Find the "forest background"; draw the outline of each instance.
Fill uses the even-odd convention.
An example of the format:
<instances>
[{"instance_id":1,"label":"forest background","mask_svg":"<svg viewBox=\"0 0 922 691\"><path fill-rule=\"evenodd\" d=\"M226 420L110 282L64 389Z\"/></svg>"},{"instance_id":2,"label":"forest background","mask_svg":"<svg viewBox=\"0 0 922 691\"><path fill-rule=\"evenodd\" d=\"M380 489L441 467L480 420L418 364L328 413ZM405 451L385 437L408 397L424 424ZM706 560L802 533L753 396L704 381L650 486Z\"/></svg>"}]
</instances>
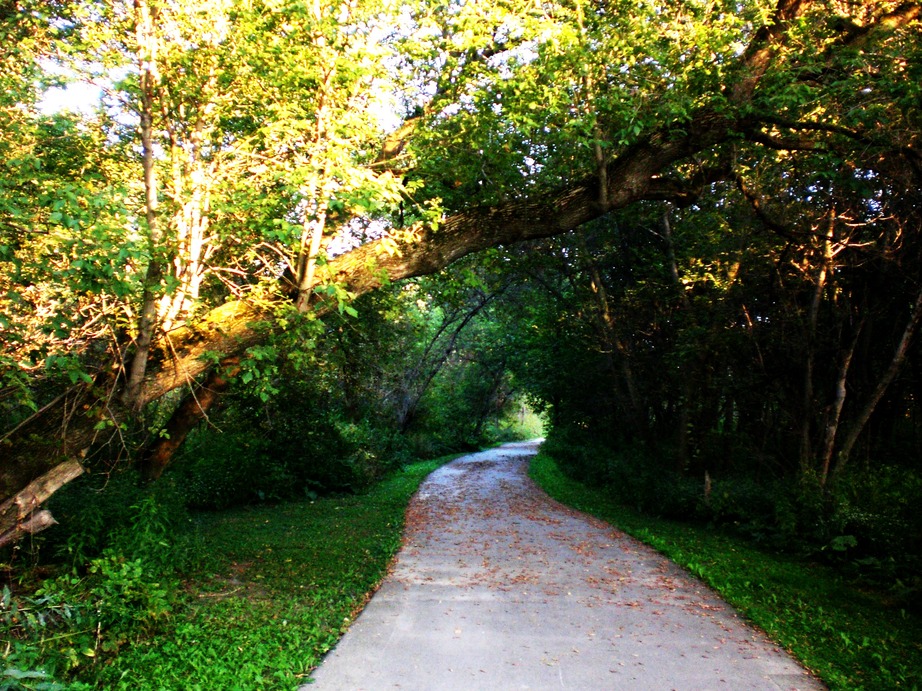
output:
<instances>
[{"instance_id":1,"label":"forest background","mask_svg":"<svg viewBox=\"0 0 922 691\"><path fill-rule=\"evenodd\" d=\"M10 583L27 567L55 561L77 580L127 577L122 565L137 562L136 585L145 583L144 561L174 528L145 534L142 518L187 511L363 491L410 461L547 429L546 448L569 473L649 513L730 528L761 545L826 561L891 593L898 607L917 612L922 581L922 437L919 323L922 319L922 196L920 5L910 2L761 1L745 2L534 2L136 0L129 2L0 0L0 538Z\"/></svg>"}]
</instances>

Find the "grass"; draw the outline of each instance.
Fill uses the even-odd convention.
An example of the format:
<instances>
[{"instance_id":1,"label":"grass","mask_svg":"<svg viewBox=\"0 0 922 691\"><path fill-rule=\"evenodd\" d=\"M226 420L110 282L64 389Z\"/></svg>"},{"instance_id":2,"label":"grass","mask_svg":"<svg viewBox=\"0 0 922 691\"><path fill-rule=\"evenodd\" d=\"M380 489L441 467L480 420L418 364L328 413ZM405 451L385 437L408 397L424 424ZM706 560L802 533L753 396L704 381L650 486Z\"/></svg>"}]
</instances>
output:
<instances>
[{"instance_id":1,"label":"grass","mask_svg":"<svg viewBox=\"0 0 922 691\"><path fill-rule=\"evenodd\" d=\"M134 643L92 670L91 678L83 677L89 688L181 690L296 689L334 644L380 582L401 543L405 506L422 480L448 458L411 465L363 495L255 507L198 515L196 520L207 556L199 573L186 581L185 591L168 627L157 635Z\"/></svg>"},{"instance_id":2,"label":"grass","mask_svg":"<svg viewBox=\"0 0 922 691\"><path fill-rule=\"evenodd\" d=\"M653 547L710 585L739 611L799 659L832 689L922 689L922 623L918 616L891 605L885 593L871 591L849 582L829 566L807 563L788 556L762 552L740 538L714 531L706 526L651 518L615 504L604 492L586 486L565 476L550 457L541 453L532 462L531 475L542 488L558 501L607 521Z\"/></svg>"}]
</instances>

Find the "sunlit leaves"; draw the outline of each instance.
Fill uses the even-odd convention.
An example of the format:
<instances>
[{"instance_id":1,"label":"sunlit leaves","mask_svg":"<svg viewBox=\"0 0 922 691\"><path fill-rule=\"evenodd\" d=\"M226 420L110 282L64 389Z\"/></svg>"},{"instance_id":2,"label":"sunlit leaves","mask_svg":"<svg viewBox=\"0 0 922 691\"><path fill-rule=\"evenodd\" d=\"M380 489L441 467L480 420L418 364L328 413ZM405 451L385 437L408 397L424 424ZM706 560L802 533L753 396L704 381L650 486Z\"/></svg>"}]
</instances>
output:
<instances>
[{"instance_id":1,"label":"sunlit leaves","mask_svg":"<svg viewBox=\"0 0 922 691\"><path fill-rule=\"evenodd\" d=\"M125 324L124 306L131 300L136 288L133 268L144 261L129 232L131 225L119 180L110 179L110 167L98 133L65 115L41 116L22 111L17 122L20 134L18 158L6 161L6 173L0 186L0 310L4 314L0 351L9 393L26 406L35 407L29 389L37 378L61 379L71 384L87 380L87 356L93 350L98 358L99 345Z\"/></svg>"},{"instance_id":2,"label":"sunlit leaves","mask_svg":"<svg viewBox=\"0 0 922 691\"><path fill-rule=\"evenodd\" d=\"M447 199L496 201L526 192L541 184L556 186L569 179L597 171L600 161L609 161L626 148L638 143L656 126L665 122L682 124L701 106L721 107L730 67L753 31L758 8L751 4L700 2L657 4L576 2L547 5L538 11L533 3L505 3L501 5L461 4L443 19L441 52L444 68L433 86L434 96L430 108L432 131L420 143L421 166L440 170L451 160L452 178L432 176Z\"/></svg>"},{"instance_id":3,"label":"sunlit leaves","mask_svg":"<svg viewBox=\"0 0 922 691\"><path fill-rule=\"evenodd\" d=\"M349 296L328 285L324 257L381 237L379 258L406 256L425 228L438 227L444 214L466 207L495 205L603 176L610 162L680 136L705 113L739 124L733 142L668 169L652 164L653 174L690 182L717 162L747 179L770 174L777 183L765 208L801 214L800 200L821 206L824 191L835 188L865 199L864 214L882 208L873 157L911 145L917 129L917 26L896 26L837 48L858 30L835 33L838 25L861 27L884 7L831 18L816 11L786 25L750 102L728 98L754 67L740 59L749 41L774 20L772 3L689 0L685 2L449 2L366 0L330 2L204 0L199 2L149 0L156 12L150 56L137 50L133 3L84 1L34 11L5 34L22 40L0 50L29 77L4 69L0 137L0 244L12 297L2 297L16 321L16 342L45 343L86 323L113 329L122 345L131 341L141 279L151 262L169 269L151 280L165 328L190 322L233 296L277 304L290 299L293 284L306 310L312 300L328 298L346 315ZM34 114L35 74L43 56L57 76L93 81L106 92L99 114L44 120ZM156 75L153 131L162 237L153 238L141 213L144 201L136 131L141 67ZM688 278L694 284L719 284L719 270L703 261Z\"/></svg>"}]
</instances>

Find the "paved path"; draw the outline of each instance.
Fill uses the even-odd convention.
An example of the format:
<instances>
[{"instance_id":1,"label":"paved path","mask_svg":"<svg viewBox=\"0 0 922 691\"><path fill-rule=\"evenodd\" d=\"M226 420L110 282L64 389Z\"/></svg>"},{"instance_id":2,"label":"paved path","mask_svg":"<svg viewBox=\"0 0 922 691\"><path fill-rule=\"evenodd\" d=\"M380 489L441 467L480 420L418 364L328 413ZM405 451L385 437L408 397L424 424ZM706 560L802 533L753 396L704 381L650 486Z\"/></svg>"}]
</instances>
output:
<instances>
[{"instance_id":1,"label":"paved path","mask_svg":"<svg viewBox=\"0 0 922 691\"><path fill-rule=\"evenodd\" d=\"M535 453L536 443L523 443L466 456L439 469L427 479L408 509L405 544L389 577L336 648L325 659L307 688L315 691L407 689L417 690L594 689L682 690L822 689L821 685L761 634L744 624L715 594L652 550L600 522L554 502L532 484L526 474L528 458Z\"/></svg>"}]
</instances>

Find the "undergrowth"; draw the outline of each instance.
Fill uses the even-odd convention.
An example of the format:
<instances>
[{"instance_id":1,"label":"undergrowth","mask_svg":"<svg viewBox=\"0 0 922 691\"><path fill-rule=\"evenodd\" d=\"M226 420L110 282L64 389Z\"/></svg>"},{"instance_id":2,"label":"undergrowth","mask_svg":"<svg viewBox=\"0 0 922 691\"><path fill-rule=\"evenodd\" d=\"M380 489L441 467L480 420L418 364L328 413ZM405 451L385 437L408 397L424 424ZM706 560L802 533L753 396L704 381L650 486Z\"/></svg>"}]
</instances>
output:
<instances>
[{"instance_id":1,"label":"undergrowth","mask_svg":"<svg viewBox=\"0 0 922 691\"><path fill-rule=\"evenodd\" d=\"M9 642L0 647L0 689L183 689L294 689L335 643L380 581L400 545L406 504L422 480L449 457L406 466L364 493L187 515L183 524L167 523L152 497L134 504L132 530L94 547L96 553L83 568L72 567L41 581L38 589L5 586L0 601L0 637ZM88 545L63 544L62 549L88 554ZM187 554L198 545L198 554L192 559Z\"/></svg>"},{"instance_id":2,"label":"undergrowth","mask_svg":"<svg viewBox=\"0 0 922 691\"><path fill-rule=\"evenodd\" d=\"M564 475L549 455L540 453L531 464L531 477L556 500L605 520L658 550L715 589L741 613L796 656L834 690L922 689L922 620L892 599L890 594L861 587L830 567L760 550L739 536L721 533L703 525L649 517L615 502L606 492L586 486Z\"/></svg>"}]
</instances>

